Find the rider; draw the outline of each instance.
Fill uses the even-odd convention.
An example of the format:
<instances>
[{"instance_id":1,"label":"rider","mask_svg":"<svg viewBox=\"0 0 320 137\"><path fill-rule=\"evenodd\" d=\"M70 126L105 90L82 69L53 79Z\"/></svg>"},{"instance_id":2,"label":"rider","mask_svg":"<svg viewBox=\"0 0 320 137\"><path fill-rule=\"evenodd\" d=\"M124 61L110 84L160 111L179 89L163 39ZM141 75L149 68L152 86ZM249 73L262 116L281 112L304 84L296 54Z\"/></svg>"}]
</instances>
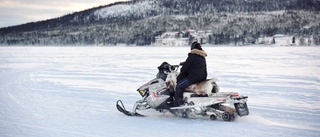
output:
<instances>
[{"instance_id":1,"label":"rider","mask_svg":"<svg viewBox=\"0 0 320 137\"><path fill-rule=\"evenodd\" d=\"M191 46L191 51L188 55L188 57L185 62L180 63L180 65L183 65L177 78L177 84L175 94L175 99L173 105L175 107L179 106L184 103L183 102L183 93L185 89L186 88L191 85L195 83L197 83L206 80L207 74L207 68L205 56L206 58L207 54L203 49L202 49L200 44L197 42L193 42Z\"/></svg>"}]
</instances>

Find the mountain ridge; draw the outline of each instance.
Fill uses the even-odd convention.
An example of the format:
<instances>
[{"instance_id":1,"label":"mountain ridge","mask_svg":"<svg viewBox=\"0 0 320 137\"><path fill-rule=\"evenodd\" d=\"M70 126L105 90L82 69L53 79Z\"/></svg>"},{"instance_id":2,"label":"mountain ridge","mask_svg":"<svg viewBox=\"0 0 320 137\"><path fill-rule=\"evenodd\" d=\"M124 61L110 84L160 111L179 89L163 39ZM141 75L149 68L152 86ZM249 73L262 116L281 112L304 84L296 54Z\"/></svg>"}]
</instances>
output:
<instances>
[{"instance_id":1,"label":"mountain ridge","mask_svg":"<svg viewBox=\"0 0 320 137\"><path fill-rule=\"evenodd\" d=\"M289 0L285 2L278 0L269 1L267 0L223 0L219 1L203 0L194 1L192 0L135 0L126 2L118 2L111 4L97 7L56 18L43 21L24 24L0 29L0 45L7 45L23 44L30 45L51 45L55 44L62 45L101 45L118 44L122 43L126 44L149 45L154 42L156 37L166 32L178 32L190 29L208 31L211 35L211 40L207 43L220 44L233 42L238 37L242 40L252 37L255 39L261 35L266 35L271 36L276 34L295 35L301 36L316 37L316 44L319 36L319 20L320 2L316 0ZM221 41L216 39L223 39Z\"/></svg>"}]
</instances>

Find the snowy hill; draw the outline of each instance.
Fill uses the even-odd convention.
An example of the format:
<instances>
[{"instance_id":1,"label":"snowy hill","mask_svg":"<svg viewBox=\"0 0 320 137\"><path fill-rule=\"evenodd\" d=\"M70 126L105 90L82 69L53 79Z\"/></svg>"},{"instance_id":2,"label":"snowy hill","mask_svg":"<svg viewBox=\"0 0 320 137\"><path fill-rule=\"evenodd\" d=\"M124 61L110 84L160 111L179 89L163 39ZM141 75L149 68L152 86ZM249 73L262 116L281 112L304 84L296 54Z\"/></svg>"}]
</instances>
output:
<instances>
[{"instance_id":1,"label":"snowy hill","mask_svg":"<svg viewBox=\"0 0 320 137\"><path fill-rule=\"evenodd\" d=\"M149 16L147 15L151 13L154 11L159 8L154 7L152 3L149 1L143 1L145 2L141 2L134 4L120 4L109 7L106 7L95 11L94 14L96 17L97 15L99 19L102 18L125 17L134 16L143 18Z\"/></svg>"},{"instance_id":2,"label":"snowy hill","mask_svg":"<svg viewBox=\"0 0 320 137\"><path fill-rule=\"evenodd\" d=\"M320 41L320 24L319 26L320 13L319 1L313 0L291 0L287 1L279 0L245 0L223 0L219 1L207 0L135 0L127 2L119 2L104 6L97 7L57 18L15 26L0 29L0 45L18 45L20 44L31 45L102 45L119 44L150 45L156 42L156 38L166 33L178 33L189 30L204 31L208 34L206 38L207 43L215 45L237 43L232 45L258 44L259 37L271 37L277 34L283 34L288 36L306 39L307 38L312 40L313 45L319 45ZM201 39L195 39L191 34L188 41L199 40Z\"/></svg>"}]
</instances>

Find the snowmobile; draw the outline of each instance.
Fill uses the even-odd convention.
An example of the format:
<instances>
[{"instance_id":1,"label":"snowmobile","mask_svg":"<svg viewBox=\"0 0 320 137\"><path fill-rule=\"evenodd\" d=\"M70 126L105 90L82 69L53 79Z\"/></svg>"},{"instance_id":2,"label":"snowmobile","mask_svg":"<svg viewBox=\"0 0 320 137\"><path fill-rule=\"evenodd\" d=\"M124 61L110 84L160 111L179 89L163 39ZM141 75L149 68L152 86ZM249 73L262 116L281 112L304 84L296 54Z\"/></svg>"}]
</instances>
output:
<instances>
[{"instance_id":1,"label":"snowmobile","mask_svg":"<svg viewBox=\"0 0 320 137\"><path fill-rule=\"evenodd\" d=\"M219 88L214 78L192 85L186 89L183 95L184 99L184 104L178 107L173 107L173 103L175 80L175 76L177 76L180 65L171 65L166 62L164 62L158 67L159 71L155 79L151 80L137 89L138 93L141 95L142 99L137 101L134 105L132 111L126 110L121 100L116 101L116 105L117 109L124 114L130 116L145 116L138 113L137 110L141 111L148 109L154 109L162 113L171 113L176 116L184 118L201 118L213 120L234 121L236 117L249 115L249 110L246 102L249 97L240 95L236 92L219 92Z\"/></svg>"}]
</instances>

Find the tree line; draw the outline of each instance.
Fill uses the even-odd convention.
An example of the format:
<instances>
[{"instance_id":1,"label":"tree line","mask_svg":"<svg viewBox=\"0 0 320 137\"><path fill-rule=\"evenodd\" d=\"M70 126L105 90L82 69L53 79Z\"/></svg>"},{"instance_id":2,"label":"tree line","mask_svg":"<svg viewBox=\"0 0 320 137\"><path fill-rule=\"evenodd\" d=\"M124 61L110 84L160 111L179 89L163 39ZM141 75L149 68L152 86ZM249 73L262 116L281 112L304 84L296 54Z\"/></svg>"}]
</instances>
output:
<instances>
[{"instance_id":1,"label":"tree line","mask_svg":"<svg viewBox=\"0 0 320 137\"><path fill-rule=\"evenodd\" d=\"M30 23L18 26L5 28L0 29L0 44L5 45L13 45L17 44L36 45L96 45L123 44L150 45L155 41L155 37L162 35L165 32L177 32L191 29L198 30L202 30L210 33L209 39L209 43L214 44L223 44L244 41L247 43L254 43L260 36L272 36L276 34L281 34L299 37L307 37L314 38L316 42L319 37L320 27L319 0L289 0L285 1L281 0L223 0L219 1L205 0L154 0L149 2L155 7L145 13L133 13L125 16L109 17L102 18L95 15L95 11L119 4L133 4L130 2L120 2L105 6L102 6L71 14L54 19L38 22ZM146 0L137 0L132 3L142 2Z\"/></svg>"}]
</instances>

